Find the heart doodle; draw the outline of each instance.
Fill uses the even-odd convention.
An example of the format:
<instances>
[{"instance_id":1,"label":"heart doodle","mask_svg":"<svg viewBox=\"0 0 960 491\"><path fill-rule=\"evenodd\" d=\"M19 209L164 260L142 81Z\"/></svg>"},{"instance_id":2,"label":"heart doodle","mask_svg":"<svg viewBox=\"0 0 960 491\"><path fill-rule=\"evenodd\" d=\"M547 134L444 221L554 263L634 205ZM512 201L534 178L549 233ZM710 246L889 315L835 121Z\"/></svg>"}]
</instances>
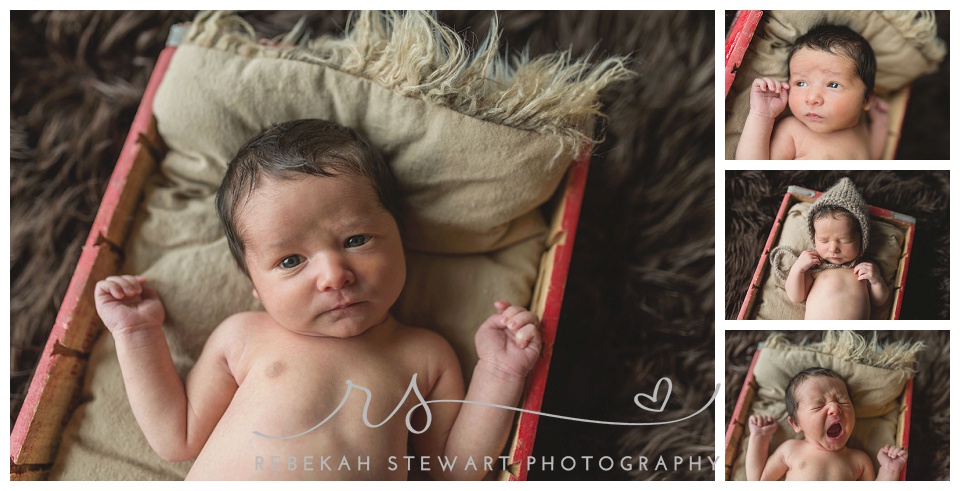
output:
<instances>
[{"instance_id":1,"label":"heart doodle","mask_svg":"<svg viewBox=\"0 0 960 491\"><path fill-rule=\"evenodd\" d=\"M653 396L647 394L641 393L636 394L634 401L636 405L650 412L661 412L663 411L672 392L672 382L668 377L663 377L658 380L653 392ZM659 409L653 409L646 406L640 402L640 396L649 399L652 403L657 403L661 384L665 382L667 386L666 394L663 398Z\"/></svg>"}]
</instances>

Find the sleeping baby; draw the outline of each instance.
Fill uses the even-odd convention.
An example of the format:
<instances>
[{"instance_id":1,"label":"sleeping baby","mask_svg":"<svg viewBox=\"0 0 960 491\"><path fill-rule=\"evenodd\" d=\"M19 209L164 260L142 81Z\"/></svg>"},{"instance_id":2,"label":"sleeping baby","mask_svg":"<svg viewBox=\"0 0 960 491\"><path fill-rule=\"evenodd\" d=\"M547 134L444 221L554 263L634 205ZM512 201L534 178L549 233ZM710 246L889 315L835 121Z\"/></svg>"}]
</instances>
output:
<instances>
[{"instance_id":1,"label":"sleeping baby","mask_svg":"<svg viewBox=\"0 0 960 491\"><path fill-rule=\"evenodd\" d=\"M789 423L796 433L803 433L803 440L790 439L781 444L768 459L770 439L780 425L771 416L751 415L749 419L750 434L747 451L746 470L748 480L777 480L784 476L786 480L897 480L906 463L907 451L899 446L886 445L879 450L877 457L881 468L875 473L872 461L866 453L846 446L853 430L856 417L853 403L845 382L835 371L818 367L803 370L792 378L784 391Z\"/></svg>"},{"instance_id":2,"label":"sleeping baby","mask_svg":"<svg viewBox=\"0 0 960 491\"><path fill-rule=\"evenodd\" d=\"M807 219L809 238L814 245L813 249L802 251L786 275L784 286L789 300L796 303L805 302L805 319L869 319L872 306L882 305L889 296L889 290L877 266L870 262L860 260L869 243L871 221L867 206L849 178L843 178L815 201L808 210ZM779 268L781 256L785 253L797 255L782 245L770 252L771 261L778 275L784 276Z\"/></svg>"},{"instance_id":3,"label":"sleeping baby","mask_svg":"<svg viewBox=\"0 0 960 491\"><path fill-rule=\"evenodd\" d=\"M459 362L449 343L432 331L400 324L389 312L404 286L406 271L400 231L400 204L392 174L377 151L354 131L324 120L300 120L275 125L246 143L229 166L216 199L233 257L252 283L265 311L242 312L226 319L213 331L185 381L178 376L162 328L166 312L156 291L140 276L113 276L96 284L96 309L113 337L131 407L149 444L161 457L172 460L196 459L187 479L406 479L408 443L417 455L458 463L448 468L415 466L442 480L483 478L505 445L514 413L485 405L515 406L540 350L539 322L535 314L504 301L494 303L496 312L478 327L475 338L478 360L466 395ZM453 401L417 407L418 399L405 393L414 380L424 399ZM370 390L344 397L348 382ZM459 404L463 400L484 404Z\"/></svg>"}]
</instances>

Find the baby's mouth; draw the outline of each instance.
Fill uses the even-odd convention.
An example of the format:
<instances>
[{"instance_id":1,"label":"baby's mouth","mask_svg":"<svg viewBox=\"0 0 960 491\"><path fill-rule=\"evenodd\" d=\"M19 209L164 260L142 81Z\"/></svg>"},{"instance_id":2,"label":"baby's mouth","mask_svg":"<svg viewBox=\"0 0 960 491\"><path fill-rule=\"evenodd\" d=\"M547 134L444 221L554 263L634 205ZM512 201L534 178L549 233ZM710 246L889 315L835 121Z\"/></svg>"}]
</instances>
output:
<instances>
[{"instance_id":1,"label":"baby's mouth","mask_svg":"<svg viewBox=\"0 0 960 491\"><path fill-rule=\"evenodd\" d=\"M842 433L843 429L840 423L835 423L829 427L827 431L827 436L831 438L835 438L839 437Z\"/></svg>"}]
</instances>

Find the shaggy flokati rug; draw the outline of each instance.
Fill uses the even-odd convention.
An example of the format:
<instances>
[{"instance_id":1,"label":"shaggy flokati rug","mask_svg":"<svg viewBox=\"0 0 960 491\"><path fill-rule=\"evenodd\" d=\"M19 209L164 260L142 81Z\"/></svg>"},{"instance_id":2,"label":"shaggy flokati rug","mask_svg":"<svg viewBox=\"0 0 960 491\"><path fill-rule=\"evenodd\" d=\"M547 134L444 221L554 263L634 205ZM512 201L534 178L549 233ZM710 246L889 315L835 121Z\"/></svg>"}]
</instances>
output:
<instances>
[{"instance_id":1,"label":"shaggy flokati rug","mask_svg":"<svg viewBox=\"0 0 960 491\"><path fill-rule=\"evenodd\" d=\"M702 12L501 12L502 39L512 52L528 49L531 56L570 48L574 56L632 55L630 66L640 77L607 89L601 94L607 119L599 123L605 140L595 147L543 411L587 419L626 422L654 422L680 418L698 410L713 394L714 242L714 11ZM192 19L194 12L11 13L11 422L16 417L29 381L150 73L171 25ZM541 459L554 457L553 472L531 467L532 479L715 479L707 457L714 458L714 405L702 414L678 424L627 428L542 419L534 452ZM244 13L258 33L269 38L288 32L303 16L306 35L337 31L345 24L346 13ZM439 19L479 43L488 30L492 13L440 12ZM672 379L673 391L662 413L643 412L633 403L636 393L652 393L661 376ZM618 465L608 472L584 463L580 456L633 458L631 471ZM676 457L702 461L701 470L685 465L665 470L652 465L660 456L669 461ZM576 456L579 465L567 472L558 465L563 456ZM644 470L638 465L638 456L652 461Z\"/></svg>"},{"instance_id":2,"label":"shaggy flokati rug","mask_svg":"<svg viewBox=\"0 0 960 491\"><path fill-rule=\"evenodd\" d=\"M949 468L950 406L950 331L857 331L869 342L875 338L881 346L889 343L922 341L927 348L917 354L917 370L914 377L913 402L909 441L909 454L907 468L907 480L948 480L950 476ZM758 344L770 335L771 331L729 331L725 333L726 364L725 369L725 423L729 423L746 374ZM790 331L784 333L787 340L795 344L802 341L815 342L822 340L823 331Z\"/></svg>"}]
</instances>

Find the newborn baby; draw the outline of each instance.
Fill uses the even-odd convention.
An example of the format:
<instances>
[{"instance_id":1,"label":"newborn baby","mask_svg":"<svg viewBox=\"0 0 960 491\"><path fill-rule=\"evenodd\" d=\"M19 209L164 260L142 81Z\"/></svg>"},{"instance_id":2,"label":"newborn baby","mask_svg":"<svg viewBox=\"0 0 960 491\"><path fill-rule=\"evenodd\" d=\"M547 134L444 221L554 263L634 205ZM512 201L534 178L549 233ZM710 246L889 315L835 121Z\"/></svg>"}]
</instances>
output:
<instances>
[{"instance_id":1,"label":"newborn baby","mask_svg":"<svg viewBox=\"0 0 960 491\"><path fill-rule=\"evenodd\" d=\"M814 28L796 40L787 59L789 80L785 83L768 77L756 78L751 86L750 109L736 151L736 159L880 159L886 139L889 116L887 104L873 95L876 61L872 48L864 38L847 27L826 25ZM792 115L776 121L788 104ZM869 110L870 124L866 121L865 112Z\"/></svg>"},{"instance_id":2,"label":"newborn baby","mask_svg":"<svg viewBox=\"0 0 960 491\"><path fill-rule=\"evenodd\" d=\"M809 237L815 248L801 252L786 276L784 287L790 302L805 302L805 319L869 319L872 306L882 305L889 296L889 290L875 264L865 261L858 262L869 244L871 220L867 206L849 178L843 178L826 192L809 208L807 216ZM783 246L771 250L771 260L778 273L781 251L790 251Z\"/></svg>"},{"instance_id":3,"label":"newborn baby","mask_svg":"<svg viewBox=\"0 0 960 491\"><path fill-rule=\"evenodd\" d=\"M777 480L783 477L788 480L897 480L906 462L907 452L901 447L886 445L878 451L879 471L875 473L872 461L866 453L846 446L854 428L856 415L846 382L834 371L820 367L803 370L792 378L785 391L785 399L788 415L788 422L795 432L804 434L802 440L790 439L781 444L768 459L770 439L780 425L771 416L751 415L749 419L750 434L747 451L746 470L748 480Z\"/></svg>"},{"instance_id":4,"label":"newborn baby","mask_svg":"<svg viewBox=\"0 0 960 491\"><path fill-rule=\"evenodd\" d=\"M537 316L505 301L494 302L496 311L475 332L478 360L466 395L458 358L447 341L434 332L401 324L389 311L404 287L406 270L399 223L399 201L391 172L377 151L354 131L326 121L304 120L277 124L246 143L229 166L216 201L234 259L250 280L265 310L234 314L215 329L185 381L178 376L162 328L165 311L156 291L140 276L111 277L96 284L96 309L113 337L132 410L150 445L160 456L172 460L196 459L187 479L406 479L408 447L425 458L432 477L443 479L483 478L506 443L514 412L478 404L459 404L461 400L512 407L518 403L527 375L538 358L540 347ZM419 400L407 391L413 379L425 400L447 400L414 410ZM345 399L348 381L369 391L355 390ZM455 464L442 470L440 458Z\"/></svg>"}]
</instances>

